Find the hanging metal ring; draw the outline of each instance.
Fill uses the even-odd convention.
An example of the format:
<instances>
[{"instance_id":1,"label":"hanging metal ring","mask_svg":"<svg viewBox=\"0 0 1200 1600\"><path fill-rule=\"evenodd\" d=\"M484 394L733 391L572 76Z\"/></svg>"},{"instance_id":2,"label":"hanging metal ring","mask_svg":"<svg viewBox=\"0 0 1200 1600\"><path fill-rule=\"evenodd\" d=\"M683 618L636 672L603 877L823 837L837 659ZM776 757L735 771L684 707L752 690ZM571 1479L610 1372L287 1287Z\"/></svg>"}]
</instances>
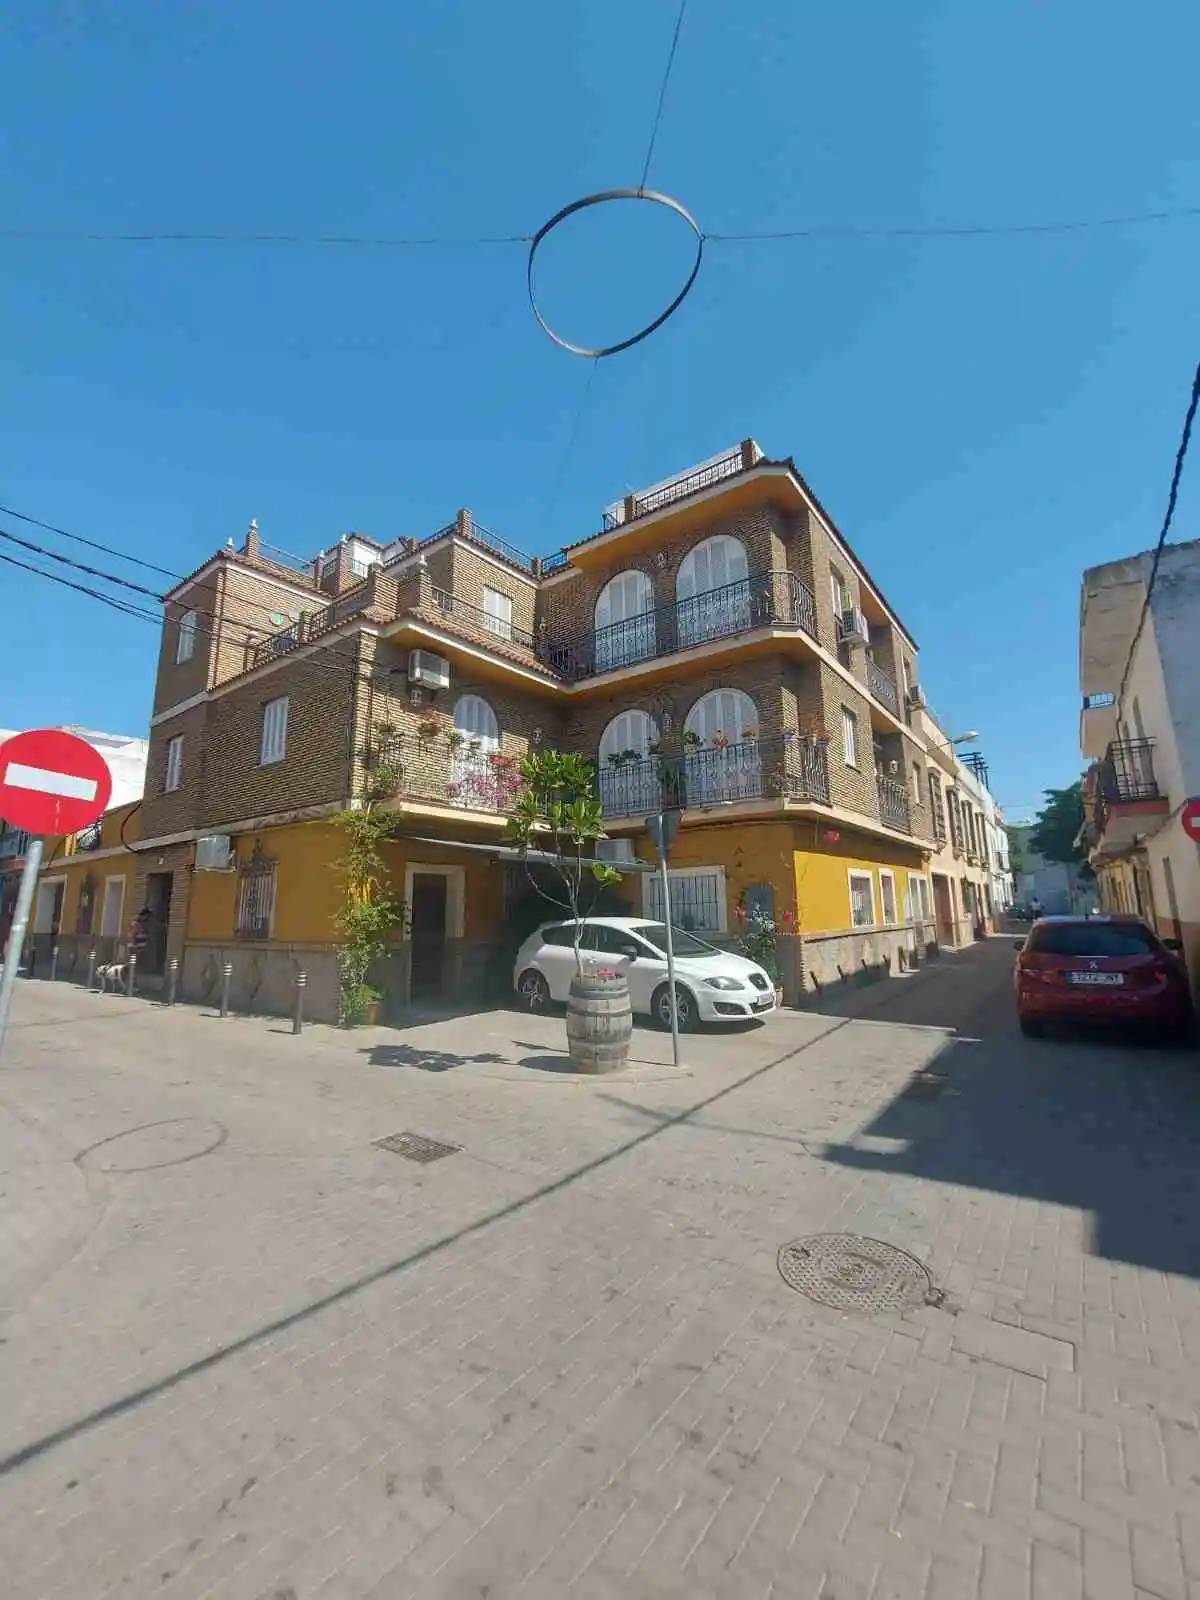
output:
<instances>
[{"instance_id":1,"label":"hanging metal ring","mask_svg":"<svg viewBox=\"0 0 1200 1600\"><path fill-rule=\"evenodd\" d=\"M568 352L585 357L598 359L622 352L641 342L665 323L682 304L694 284L702 263L704 235L695 219L679 201L659 192L641 188L619 188L590 195L575 201L563 208L538 230L531 239L527 262L527 285L530 304L536 320L553 342ZM603 348L587 348L564 339L551 327L540 310L535 293L533 278L536 253L542 242L559 224L578 211L614 201L631 199L649 202L665 207L680 216L692 230L696 241L696 254L690 273L681 290L661 314L632 337Z\"/></svg>"}]
</instances>

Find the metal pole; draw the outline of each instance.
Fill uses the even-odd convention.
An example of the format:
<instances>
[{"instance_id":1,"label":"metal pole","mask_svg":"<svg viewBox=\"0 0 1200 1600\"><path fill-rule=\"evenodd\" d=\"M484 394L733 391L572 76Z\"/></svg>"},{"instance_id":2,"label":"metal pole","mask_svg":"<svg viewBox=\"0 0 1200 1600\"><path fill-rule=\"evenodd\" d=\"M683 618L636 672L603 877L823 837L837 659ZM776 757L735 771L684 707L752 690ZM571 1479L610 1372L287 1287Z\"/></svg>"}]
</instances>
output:
<instances>
[{"instance_id":1,"label":"metal pole","mask_svg":"<svg viewBox=\"0 0 1200 1600\"><path fill-rule=\"evenodd\" d=\"M307 982L307 973L301 969L296 976L295 1008L292 1027L293 1036L299 1035L302 1031L303 1021L303 1006L304 994Z\"/></svg>"},{"instance_id":2,"label":"metal pole","mask_svg":"<svg viewBox=\"0 0 1200 1600\"><path fill-rule=\"evenodd\" d=\"M220 1017L225 1018L229 1016L229 996L232 971L232 963L227 961L223 964L222 975L222 985L220 1007Z\"/></svg>"},{"instance_id":3,"label":"metal pole","mask_svg":"<svg viewBox=\"0 0 1200 1600\"><path fill-rule=\"evenodd\" d=\"M96 961L96 951L94 947L89 951L87 974L87 987L90 991L94 986L94 977Z\"/></svg>"},{"instance_id":4,"label":"metal pole","mask_svg":"<svg viewBox=\"0 0 1200 1600\"><path fill-rule=\"evenodd\" d=\"M2 1048L7 1027L18 966L24 943L34 891L43 856L43 840L36 836L29 843L0 981L0 1048Z\"/></svg>"},{"instance_id":5,"label":"metal pole","mask_svg":"<svg viewBox=\"0 0 1200 1600\"><path fill-rule=\"evenodd\" d=\"M127 996L131 998L134 996L135 979L137 959L137 955L136 951L131 951L128 958Z\"/></svg>"},{"instance_id":6,"label":"metal pole","mask_svg":"<svg viewBox=\"0 0 1200 1600\"><path fill-rule=\"evenodd\" d=\"M170 958L168 965L168 983L167 1006L173 1006L176 1002L176 994L179 962L177 958Z\"/></svg>"},{"instance_id":7,"label":"metal pole","mask_svg":"<svg viewBox=\"0 0 1200 1600\"><path fill-rule=\"evenodd\" d=\"M669 880L666 848L660 852L660 874L664 920L666 931L666 949L670 1006L673 1065L679 1067L680 1061L677 1005Z\"/></svg>"},{"instance_id":8,"label":"metal pole","mask_svg":"<svg viewBox=\"0 0 1200 1600\"><path fill-rule=\"evenodd\" d=\"M52 948L50 976L50 982L56 981L58 964L60 951L60 948L56 943Z\"/></svg>"}]
</instances>

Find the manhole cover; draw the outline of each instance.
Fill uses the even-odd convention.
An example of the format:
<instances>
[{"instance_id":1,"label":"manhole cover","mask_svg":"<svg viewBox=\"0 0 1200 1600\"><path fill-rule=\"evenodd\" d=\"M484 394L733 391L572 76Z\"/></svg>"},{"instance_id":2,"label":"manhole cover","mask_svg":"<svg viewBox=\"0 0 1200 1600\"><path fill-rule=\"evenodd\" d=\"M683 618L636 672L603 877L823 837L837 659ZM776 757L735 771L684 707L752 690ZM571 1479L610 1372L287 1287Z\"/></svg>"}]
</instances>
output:
<instances>
[{"instance_id":1,"label":"manhole cover","mask_svg":"<svg viewBox=\"0 0 1200 1600\"><path fill-rule=\"evenodd\" d=\"M377 1147L399 1155L409 1160L420 1163L429 1163L457 1152L461 1147L437 1141L412 1132L401 1132L374 1142Z\"/></svg>"},{"instance_id":2,"label":"manhole cover","mask_svg":"<svg viewBox=\"0 0 1200 1600\"><path fill-rule=\"evenodd\" d=\"M812 1300L838 1310L871 1313L900 1311L939 1299L924 1265L908 1253L881 1240L850 1234L824 1234L793 1241L780 1249L777 1268L787 1285Z\"/></svg>"}]
</instances>

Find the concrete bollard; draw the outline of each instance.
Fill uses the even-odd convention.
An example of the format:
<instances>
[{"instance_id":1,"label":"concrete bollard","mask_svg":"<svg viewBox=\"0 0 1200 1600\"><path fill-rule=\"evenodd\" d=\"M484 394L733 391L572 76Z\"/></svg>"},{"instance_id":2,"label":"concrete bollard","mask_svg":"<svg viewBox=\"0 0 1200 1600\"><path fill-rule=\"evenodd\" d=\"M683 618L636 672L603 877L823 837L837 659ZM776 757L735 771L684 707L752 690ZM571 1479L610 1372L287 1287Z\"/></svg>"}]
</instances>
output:
<instances>
[{"instance_id":1,"label":"concrete bollard","mask_svg":"<svg viewBox=\"0 0 1200 1600\"><path fill-rule=\"evenodd\" d=\"M174 1006L176 1002L176 997L179 963L177 958L171 958L168 963L168 979L167 1006Z\"/></svg>"},{"instance_id":2,"label":"concrete bollard","mask_svg":"<svg viewBox=\"0 0 1200 1600\"><path fill-rule=\"evenodd\" d=\"M136 952L131 951L128 958L127 969L127 996L131 999L134 995L137 958Z\"/></svg>"},{"instance_id":3,"label":"concrete bollard","mask_svg":"<svg viewBox=\"0 0 1200 1600\"><path fill-rule=\"evenodd\" d=\"M303 1023L303 1007L304 997L307 981L307 973L303 970L299 970L296 976L295 1008L293 1017L292 1032L293 1036L301 1034Z\"/></svg>"},{"instance_id":4,"label":"concrete bollard","mask_svg":"<svg viewBox=\"0 0 1200 1600\"><path fill-rule=\"evenodd\" d=\"M60 951L60 947L56 944L52 948L50 974L50 982L56 981Z\"/></svg>"},{"instance_id":5,"label":"concrete bollard","mask_svg":"<svg viewBox=\"0 0 1200 1600\"><path fill-rule=\"evenodd\" d=\"M220 1016L225 1019L229 1014L229 998L232 974L232 963L227 961L223 964L222 975L222 984L220 1006Z\"/></svg>"},{"instance_id":6,"label":"concrete bollard","mask_svg":"<svg viewBox=\"0 0 1200 1600\"><path fill-rule=\"evenodd\" d=\"M88 958L87 977L87 987L90 991L94 986L94 980L96 961L96 951L93 947L89 952Z\"/></svg>"}]
</instances>

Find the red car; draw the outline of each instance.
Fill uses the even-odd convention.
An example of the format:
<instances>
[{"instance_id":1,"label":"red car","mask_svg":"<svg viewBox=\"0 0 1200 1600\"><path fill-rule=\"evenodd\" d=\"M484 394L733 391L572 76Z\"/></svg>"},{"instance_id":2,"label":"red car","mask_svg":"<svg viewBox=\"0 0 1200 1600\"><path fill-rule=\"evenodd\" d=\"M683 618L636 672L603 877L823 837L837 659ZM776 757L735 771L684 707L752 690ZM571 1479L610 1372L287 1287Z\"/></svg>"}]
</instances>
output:
<instances>
[{"instance_id":1,"label":"red car","mask_svg":"<svg viewBox=\"0 0 1200 1600\"><path fill-rule=\"evenodd\" d=\"M1179 941L1163 941L1142 922L1132 918L1097 916L1058 916L1039 919L1025 938L1014 941L1019 954L1014 970L1014 988L1021 1032L1038 1036L1047 1023L1076 1021L1139 1027L1182 1038L1191 1033L1193 1008Z\"/></svg>"}]
</instances>

